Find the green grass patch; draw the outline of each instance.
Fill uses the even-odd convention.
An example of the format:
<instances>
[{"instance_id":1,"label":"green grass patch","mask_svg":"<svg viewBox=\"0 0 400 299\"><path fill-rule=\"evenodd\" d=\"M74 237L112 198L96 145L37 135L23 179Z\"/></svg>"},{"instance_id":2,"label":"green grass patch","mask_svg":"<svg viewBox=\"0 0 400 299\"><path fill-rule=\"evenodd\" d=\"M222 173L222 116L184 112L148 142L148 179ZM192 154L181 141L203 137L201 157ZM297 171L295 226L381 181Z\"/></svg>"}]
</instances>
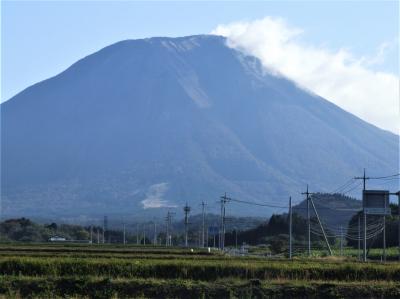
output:
<instances>
[{"instance_id":1,"label":"green grass patch","mask_svg":"<svg viewBox=\"0 0 400 299\"><path fill-rule=\"evenodd\" d=\"M135 277L169 279L186 279L210 281L221 278L260 279L333 280L355 281L368 280L400 280L400 264L395 263L387 264L329 261L306 261L300 260L296 261L280 260L276 261L262 260L250 260L233 258L229 260L209 260L205 259L189 260L131 259L133 260L109 259L74 258L67 257L57 258L25 257L1 257L0 262L0 275L14 275L37 276L43 275L62 276L68 275L85 276L104 276L112 278L124 277L129 278Z\"/></svg>"}]
</instances>

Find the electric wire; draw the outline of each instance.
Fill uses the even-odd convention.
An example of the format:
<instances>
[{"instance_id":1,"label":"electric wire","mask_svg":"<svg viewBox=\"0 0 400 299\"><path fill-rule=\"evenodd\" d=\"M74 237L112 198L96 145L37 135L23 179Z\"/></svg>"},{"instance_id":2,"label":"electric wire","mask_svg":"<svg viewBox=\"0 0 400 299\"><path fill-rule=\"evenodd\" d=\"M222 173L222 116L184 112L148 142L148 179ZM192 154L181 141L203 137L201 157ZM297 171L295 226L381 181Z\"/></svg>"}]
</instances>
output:
<instances>
[{"instance_id":1,"label":"electric wire","mask_svg":"<svg viewBox=\"0 0 400 299\"><path fill-rule=\"evenodd\" d=\"M400 175L400 173L396 173L396 174L386 176L376 177L369 177L369 179L385 179L395 177L399 177Z\"/></svg>"}]
</instances>

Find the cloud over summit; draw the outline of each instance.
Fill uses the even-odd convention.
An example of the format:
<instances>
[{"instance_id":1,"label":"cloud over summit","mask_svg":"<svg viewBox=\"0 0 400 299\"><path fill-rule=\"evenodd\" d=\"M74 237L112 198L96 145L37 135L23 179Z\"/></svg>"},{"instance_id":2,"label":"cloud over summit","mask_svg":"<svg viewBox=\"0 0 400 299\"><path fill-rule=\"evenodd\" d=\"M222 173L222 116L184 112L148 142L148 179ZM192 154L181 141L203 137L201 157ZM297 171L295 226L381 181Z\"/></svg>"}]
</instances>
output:
<instances>
[{"instance_id":1,"label":"cloud over summit","mask_svg":"<svg viewBox=\"0 0 400 299\"><path fill-rule=\"evenodd\" d=\"M229 46L259 58L265 67L271 71L279 73L293 80L299 84L361 118L379 127L399 134L399 78L391 73L373 70L371 66L384 59L384 51L388 44L381 45L376 57L356 57L346 49L331 50L304 42L301 38L303 30L290 25L283 19L266 17L262 19L246 22L237 22L219 26L213 30L212 34L221 35L227 37Z\"/></svg>"}]
</instances>

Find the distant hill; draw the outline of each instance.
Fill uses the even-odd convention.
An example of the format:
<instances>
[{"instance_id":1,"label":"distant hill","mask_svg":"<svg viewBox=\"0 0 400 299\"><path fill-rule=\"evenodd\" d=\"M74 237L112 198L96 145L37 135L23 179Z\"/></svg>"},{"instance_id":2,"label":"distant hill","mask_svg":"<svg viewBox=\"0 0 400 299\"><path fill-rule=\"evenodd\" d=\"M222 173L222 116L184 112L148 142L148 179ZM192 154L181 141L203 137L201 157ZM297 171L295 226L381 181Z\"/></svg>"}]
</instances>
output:
<instances>
[{"instance_id":1,"label":"distant hill","mask_svg":"<svg viewBox=\"0 0 400 299\"><path fill-rule=\"evenodd\" d=\"M351 219L356 215L361 208L361 201L355 199L341 194L320 194L313 194L313 201L326 233L331 236L335 234L339 229L341 225L346 232ZM227 233L226 241L228 245L235 244L236 238L239 244L245 243L255 245L260 244L273 243L283 237L286 248L288 243L289 227L289 218L287 212L283 212L285 213L272 215L270 219L264 221L258 225L244 230L238 228L237 237L235 231ZM297 205L293 207L293 220L292 231L295 242L306 242L307 238L307 206L306 201L302 201ZM312 227L317 226L316 216L310 203L310 217L312 221ZM323 241L322 236L312 234L311 241ZM334 242L334 237L330 237L329 242ZM318 226L318 233L322 233L321 232Z\"/></svg>"},{"instance_id":2,"label":"distant hill","mask_svg":"<svg viewBox=\"0 0 400 299\"><path fill-rule=\"evenodd\" d=\"M258 60L228 47L223 37L202 35L177 38L157 38L121 41L84 58L56 76L27 88L1 105L1 182L2 212L4 216L61 217L130 213L165 216L165 208L181 207L187 200L199 212L198 204L203 200L214 201L225 191L232 197L260 202L267 198L279 204L286 203L289 195L299 194L307 182L315 189L325 193L366 168L369 173L380 175L398 172L399 158L398 136L367 123L320 97L301 88L294 82L264 70ZM232 204L229 208L232 215L252 215L268 217L273 209Z\"/></svg>"},{"instance_id":3,"label":"distant hill","mask_svg":"<svg viewBox=\"0 0 400 299\"><path fill-rule=\"evenodd\" d=\"M351 197L340 194L328 194L319 193L312 195L312 198L321 221L331 227L339 229L339 226L343 226L344 229L346 229L351 218L356 214L358 210L362 209L362 201ZM307 214L307 204L306 199L293 208L293 212L305 218ZM310 206L310 213L311 217L316 217L314 212L311 203Z\"/></svg>"}]
</instances>

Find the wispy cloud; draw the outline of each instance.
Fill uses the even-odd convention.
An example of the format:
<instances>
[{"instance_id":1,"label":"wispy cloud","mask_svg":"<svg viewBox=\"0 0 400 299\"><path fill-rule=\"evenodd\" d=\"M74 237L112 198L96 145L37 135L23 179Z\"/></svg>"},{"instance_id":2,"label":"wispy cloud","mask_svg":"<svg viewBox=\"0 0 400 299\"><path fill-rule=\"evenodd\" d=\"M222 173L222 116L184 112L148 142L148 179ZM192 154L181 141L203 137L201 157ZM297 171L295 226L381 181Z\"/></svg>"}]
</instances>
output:
<instances>
[{"instance_id":1,"label":"wispy cloud","mask_svg":"<svg viewBox=\"0 0 400 299\"><path fill-rule=\"evenodd\" d=\"M372 65L383 61L388 44L384 43L378 48L378 52L375 57L357 57L344 48L334 51L322 46L314 45L305 42L301 39L303 30L289 25L284 19L267 17L262 19L249 22L237 22L219 26L211 33L227 37L229 46L259 58L265 67L272 71L283 75L361 118L377 126L399 134L399 78L394 74L372 70Z\"/></svg>"},{"instance_id":2,"label":"wispy cloud","mask_svg":"<svg viewBox=\"0 0 400 299\"><path fill-rule=\"evenodd\" d=\"M171 207L175 207L175 205L170 204L168 201L163 199L163 197L169 188L168 183L164 182L162 183L154 184L149 187L147 192L146 193L146 198L140 202L142 203L144 209L152 208Z\"/></svg>"}]
</instances>

